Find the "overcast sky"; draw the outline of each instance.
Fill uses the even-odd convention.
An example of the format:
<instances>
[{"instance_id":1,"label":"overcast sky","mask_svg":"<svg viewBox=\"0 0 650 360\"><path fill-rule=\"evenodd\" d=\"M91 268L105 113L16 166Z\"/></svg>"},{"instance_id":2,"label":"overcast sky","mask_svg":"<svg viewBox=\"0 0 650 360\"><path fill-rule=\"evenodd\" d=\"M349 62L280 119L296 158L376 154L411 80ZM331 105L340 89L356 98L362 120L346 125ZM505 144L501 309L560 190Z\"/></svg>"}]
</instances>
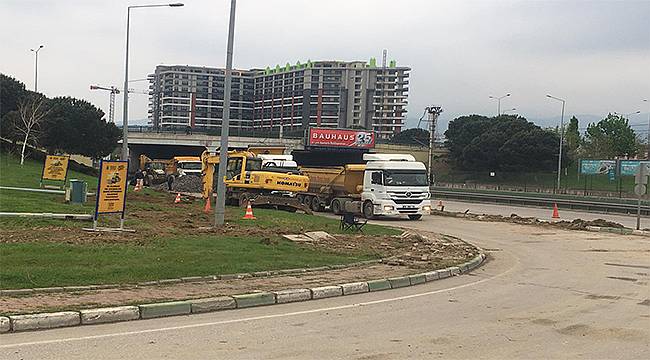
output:
<instances>
[{"instance_id":1,"label":"overcast sky","mask_svg":"<svg viewBox=\"0 0 650 360\"><path fill-rule=\"evenodd\" d=\"M380 62L382 49L388 49L388 58L411 68L408 116L410 125L416 123L426 105L437 104L444 108L441 123L460 115L474 113L494 115L498 104L488 96L513 95L502 101L502 109L516 108L522 116L544 123L559 116L561 104L544 97L548 93L567 100L566 113L603 117L609 112L630 112L641 110L644 114L629 116L632 123L647 123L650 104L641 100L650 98L650 1L545 1L321 0L239 0L237 11L234 62L236 68L262 67L308 60L365 60L375 56ZM90 84L123 86L126 9L128 5L157 3L153 1L89 0L0 0L0 72L16 77L32 90L34 85L34 56L29 49L45 44L39 55L39 90L51 97L67 95L86 99L108 112L108 93L88 90ZM144 79L159 64L182 64L224 67L229 0L185 0L182 8L134 9L131 19L130 79ZM132 94L129 118L144 123L147 116L147 96ZM117 101L116 121L121 122L121 96ZM132 88L146 89L146 82L134 82Z\"/></svg>"}]
</instances>

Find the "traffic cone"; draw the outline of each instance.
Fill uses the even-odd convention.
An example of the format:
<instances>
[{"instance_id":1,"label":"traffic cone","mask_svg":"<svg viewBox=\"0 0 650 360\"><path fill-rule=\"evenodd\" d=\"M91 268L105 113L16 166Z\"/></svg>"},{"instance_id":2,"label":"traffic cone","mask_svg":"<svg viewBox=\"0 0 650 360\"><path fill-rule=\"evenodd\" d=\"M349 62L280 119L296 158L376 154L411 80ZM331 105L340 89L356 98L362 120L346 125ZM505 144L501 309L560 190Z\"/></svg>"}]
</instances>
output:
<instances>
[{"instance_id":1,"label":"traffic cone","mask_svg":"<svg viewBox=\"0 0 650 360\"><path fill-rule=\"evenodd\" d=\"M177 193L177 195L174 201L175 204L177 204L181 202L181 194L179 193Z\"/></svg>"},{"instance_id":2,"label":"traffic cone","mask_svg":"<svg viewBox=\"0 0 650 360\"><path fill-rule=\"evenodd\" d=\"M253 214L252 207L250 201L250 199L247 204L247 207L245 215L243 218L243 219L247 219L254 220L256 219L254 215Z\"/></svg>"},{"instance_id":3,"label":"traffic cone","mask_svg":"<svg viewBox=\"0 0 650 360\"><path fill-rule=\"evenodd\" d=\"M209 214L211 211L211 202L209 197L206 201L204 209L204 213Z\"/></svg>"},{"instance_id":4,"label":"traffic cone","mask_svg":"<svg viewBox=\"0 0 650 360\"><path fill-rule=\"evenodd\" d=\"M558 210L557 204L555 202L553 205L553 209L552 218L555 219L559 219L560 217Z\"/></svg>"}]
</instances>

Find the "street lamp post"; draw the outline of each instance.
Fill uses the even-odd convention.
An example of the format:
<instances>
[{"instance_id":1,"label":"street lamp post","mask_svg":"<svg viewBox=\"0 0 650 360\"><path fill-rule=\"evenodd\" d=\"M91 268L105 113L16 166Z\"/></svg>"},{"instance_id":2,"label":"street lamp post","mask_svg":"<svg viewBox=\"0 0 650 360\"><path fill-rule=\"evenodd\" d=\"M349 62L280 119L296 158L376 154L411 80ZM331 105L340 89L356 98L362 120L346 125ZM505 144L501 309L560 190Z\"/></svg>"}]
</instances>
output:
<instances>
[{"instance_id":1,"label":"street lamp post","mask_svg":"<svg viewBox=\"0 0 650 360\"><path fill-rule=\"evenodd\" d=\"M168 4L135 5L127 7L126 41L125 60L125 73L123 90L123 128L122 160L128 160L128 83L129 51L129 36L130 14L130 9L141 8L164 7L180 7L185 5L182 3L170 3Z\"/></svg>"},{"instance_id":2,"label":"street lamp post","mask_svg":"<svg viewBox=\"0 0 650 360\"><path fill-rule=\"evenodd\" d=\"M230 112L231 89L232 73L232 64L234 41L235 20L236 0L231 1L227 46L225 78L224 84L225 88L224 92L223 115L221 127L220 142L220 152L217 182L217 196L215 208L215 227L223 225L225 218L225 200L226 186L224 179L226 175L226 171L228 154L228 144Z\"/></svg>"},{"instance_id":3,"label":"street lamp post","mask_svg":"<svg viewBox=\"0 0 650 360\"><path fill-rule=\"evenodd\" d=\"M650 159L650 109L649 107L648 116L648 126L647 141L647 145L648 147L647 152L646 159ZM643 99L643 102L650 103L650 101L647 99Z\"/></svg>"},{"instance_id":4,"label":"street lamp post","mask_svg":"<svg viewBox=\"0 0 650 360\"><path fill-rule=\"evenodd\" d=\"M501 113L500 106L501 99L508 97L512 94L508 93L504 95L499 97L495 97L490 95L489 98L497 100L498 104L498 115L499 117Z\"/></svg>"},{"instance_id":5,"label":"street lamp post","mask_svg":"<svg viewBox=\"0 0 650 360\"><path fill-rule=\"evenodd\" d=\"M562 156L563 138L563 130L564 122L563 122L565 106L565 100L555 97L551 95L547 94L546 97L562 102L561 118L560 129L559 152L558 157L558 163L557 186L557 190L560 191L561 171Z\"/></svg>"},{"instance_id":6,"label":"street lamp post","mask_svg":"<svg viewBox=\"0 0 650 360\"><path fill-rule=\"evenodd\" d=\"M31 49L29 50L35 53L35 77L34 88L34 92L37 92L38 86L38 52L45 46L43 45L38 45L40 46L36 49Z\"/></svg>"}]
</instances>

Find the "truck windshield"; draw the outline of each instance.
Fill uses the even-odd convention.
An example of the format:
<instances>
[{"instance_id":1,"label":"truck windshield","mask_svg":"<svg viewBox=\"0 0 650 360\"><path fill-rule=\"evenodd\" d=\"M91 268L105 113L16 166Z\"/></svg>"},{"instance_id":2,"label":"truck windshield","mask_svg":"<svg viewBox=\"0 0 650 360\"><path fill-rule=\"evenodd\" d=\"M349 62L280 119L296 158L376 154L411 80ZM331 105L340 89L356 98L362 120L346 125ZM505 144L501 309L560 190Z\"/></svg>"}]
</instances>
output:
<instances>
[{"instance_id":1,"label":"truck windshield","mask_svg":"<svg viewBox=\"0 0 650 360\"><path fill-rule=\"evenodd\" d=\"M427 174L425 171L413 170L414 171L404 170L384 170L384 185L389 186L428 186Z\"/></svg>"}]
</instances>

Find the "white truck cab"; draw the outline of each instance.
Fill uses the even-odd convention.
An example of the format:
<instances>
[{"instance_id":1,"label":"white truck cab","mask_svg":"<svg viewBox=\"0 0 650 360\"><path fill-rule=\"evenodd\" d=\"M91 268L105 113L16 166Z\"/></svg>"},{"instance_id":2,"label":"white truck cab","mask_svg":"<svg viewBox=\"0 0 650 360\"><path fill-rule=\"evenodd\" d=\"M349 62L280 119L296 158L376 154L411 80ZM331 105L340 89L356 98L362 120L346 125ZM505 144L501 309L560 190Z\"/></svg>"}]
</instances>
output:
<instances>
[{"instance_id":1,"label":"white truck cab","mask_svg":"<svg viewBox=\"0 0 650 360\"><path fill-rule=\"evenodd\" d=\"M363 181L363 189L361 193L362 209L363 215L368 218L378 215L406 215L414 221L431 212L431 204L428 178L425 165L421 162L416 161L411 154L364 154L363 159L367 161Z\"/></svg>"}]
</instances>

